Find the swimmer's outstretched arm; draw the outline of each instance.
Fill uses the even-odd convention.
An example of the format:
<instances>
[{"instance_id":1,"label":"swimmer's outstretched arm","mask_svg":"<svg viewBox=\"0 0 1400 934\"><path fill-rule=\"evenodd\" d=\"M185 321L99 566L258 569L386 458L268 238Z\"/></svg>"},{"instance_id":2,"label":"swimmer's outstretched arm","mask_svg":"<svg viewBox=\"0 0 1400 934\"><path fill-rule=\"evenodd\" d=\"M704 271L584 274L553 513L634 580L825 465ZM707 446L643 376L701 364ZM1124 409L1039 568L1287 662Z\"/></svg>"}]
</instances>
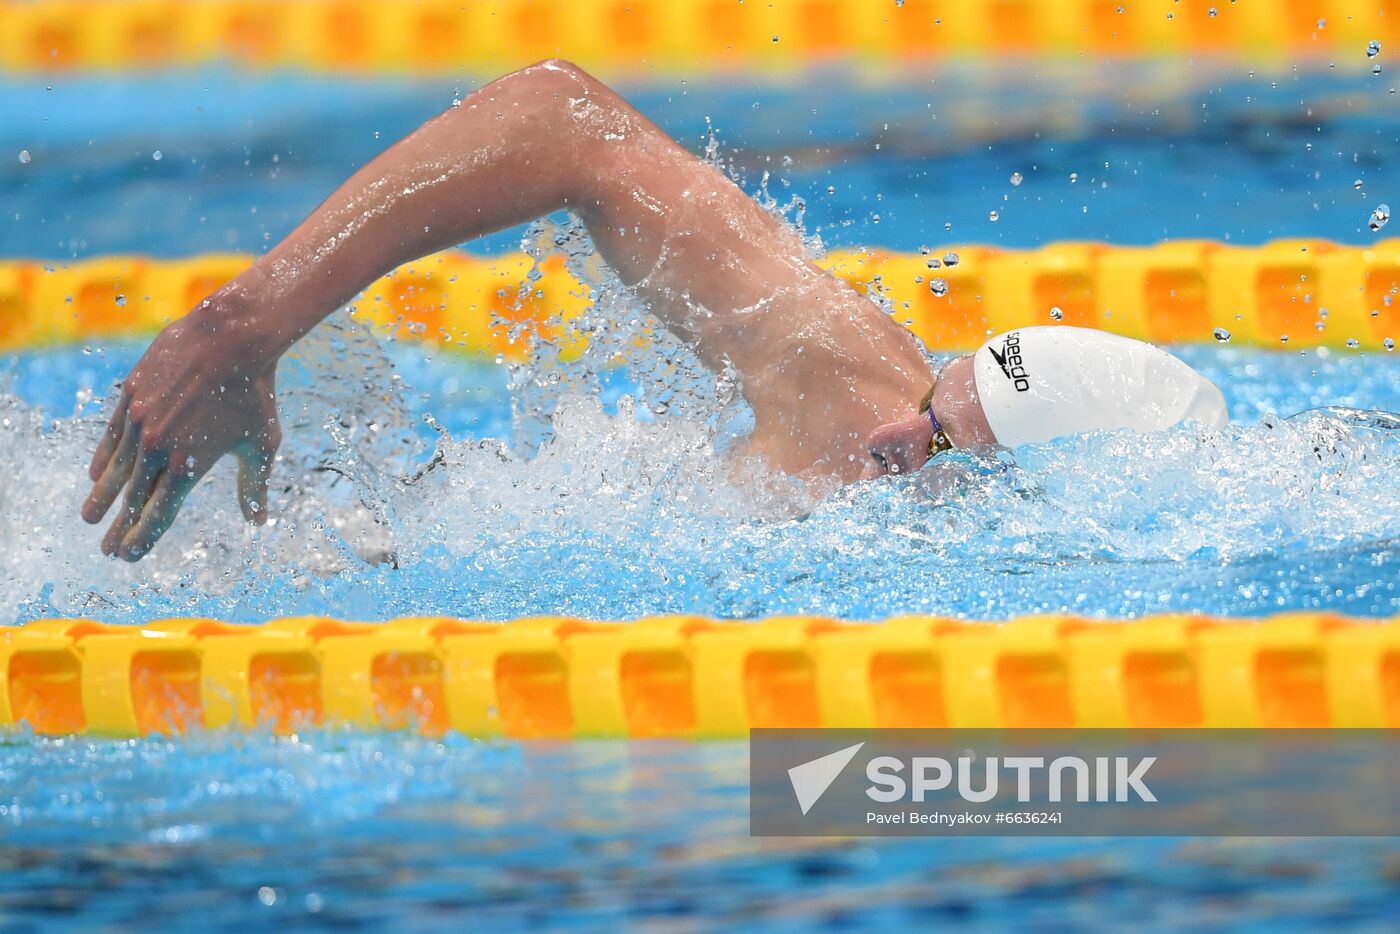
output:
<instances>
[{"instance_id":1,"label":"swimmer's outstretched arm","mask_svg":"<svg viewBox=\"0 0 1400 934\"><path fill-rule=\"evenodd\" d=\"M741 370L771 349L717 323L782 293L828 290L833 301L857 298L806 260L799 239L711 166L688 153L606 87L567 62L547 61L499 79L428 122L356 173L282 242L184 318L167 327L125 380L116 411L89 467L94 486L81 512L88 522L99 522L125 487L125 501L101 543L104 554L140 559L172 523L186 495L219 458L233 452L240 461L238 497L247 520L265 521L268 475L280 440L273 381L277 360L297 339L380 276L408 260L566 208L582 217L605 260L646 298L667 326L693 339L706 362L730 361Z\"/></svg>"}]
</instances>

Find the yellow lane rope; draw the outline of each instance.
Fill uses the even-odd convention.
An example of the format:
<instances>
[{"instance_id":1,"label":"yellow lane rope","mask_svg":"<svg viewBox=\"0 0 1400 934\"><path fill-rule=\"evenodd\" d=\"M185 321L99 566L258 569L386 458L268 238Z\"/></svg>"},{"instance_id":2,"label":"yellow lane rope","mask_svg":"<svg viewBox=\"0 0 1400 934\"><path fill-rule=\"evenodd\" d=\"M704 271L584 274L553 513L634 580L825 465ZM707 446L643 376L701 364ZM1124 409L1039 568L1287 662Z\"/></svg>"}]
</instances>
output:
<instances>
[{"instance_id":1,"label":"yellow lane rope","mask_svg":"<svg viewBox=\"0 0 1400 934\"><path fill-rule=\"evenodd\" d=\"M520 738L651 737L742 737L751 727L1400 727L1400 620L1357 620L1326 613L1290 613L1256 621L1167 614L1123 623L1047 614L987 624L926 616L898 617L871 625L813 617L784 617L749 623L684 616L653 617L622 623L539 616L500 624L428 616L365 624L318 617L282 618L254 627L193 618L158 620L136 628L76 619L43 620L0 631L0 726L51 734L84 733L120 736L256 726L282 732L322 725Z\"/></svg>"},{"instance_id":2,"label":"yellow lane rope","mask_svg":"<svg viewBox=\"0 0 1400 934\"><path fill-rule=\"evenodd\" d=\"M1324 241L1286 240L1255 247L1237 247L1210 241L1170 241L1147 247L1122 247L1090 242L1059 243L1028 251L966 246L905 255L868 250L832 252L821 262L861 291L876 294L933 350L967 350L989 335L1022 326L1059 323L1090 326L1164 344L1230 340L1237 345L1287 349L1325 346L1345 350L1392 350L1400 336L1400 239L1389 239L1368 248L1338 246ZM357 316L405 336L476 355L521 358L541 335L562 342L566 356L584 340L568 324L588 307L591 293L568 273L560 257L547 258L532 275L533 260L522 253L483 258L452 250L411 263L378 281L354 303ZM173 260L112 256L63 264L21 260L0 261L0 351L152 334L248 266L249 256L217 254Z\"/></svg>"},{"instance_id":3,"label":"yellow lane rope","mask_svg":"<svg viewBox=\"0 0 1400 934\"><path fill-rule=\"evenodd\" d=\"M1263 62L1332 57L1361 67L1367 41L1382 36L1393 6L1385 0L1257 0L1184 3L1166 0L739 0L262 0L7 0L0 4L0 70L22 72L73 69L148 69L227 61L250 67L360 71L471 71L493 74L561 53L600 71L745 71L793 68L837 59L886 64L954 57L1030 54L1093 59L1150 55L1223 55Z\"/></svg>"}]
</instances>

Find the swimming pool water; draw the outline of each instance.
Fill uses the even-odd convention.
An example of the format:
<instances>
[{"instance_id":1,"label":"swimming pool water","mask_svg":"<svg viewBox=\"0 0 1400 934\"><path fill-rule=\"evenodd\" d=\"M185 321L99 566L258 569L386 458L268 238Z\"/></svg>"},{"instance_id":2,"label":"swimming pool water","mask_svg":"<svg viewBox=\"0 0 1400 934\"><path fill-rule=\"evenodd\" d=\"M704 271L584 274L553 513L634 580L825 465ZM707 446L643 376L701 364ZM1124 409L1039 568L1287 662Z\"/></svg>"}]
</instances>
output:
<instances>
[{"instance_id":1,"label":"swimming pool water","mask_svg":"<svg viewBox=\"0 0 1400 934\"><path fill-rule=\"evenodd\" d=\"M1337 351L1297 354L1191 346L1180 352L1223 387L1235 424L1217 436L1184 428L1159 436L1108 435L1064 440L988 460L958 454L906 479L860 484L818 503L795 494L757 502L727 478L700 421L651 414L622 373L598 396L560 392L553 418L534 457L498 439L512 438L507 369L398 344L383 359L366 335L364 360L382 360L362 378L326 342L313 367L287 366L281 405L289 440L273 498L274 525L253 531L236 516L230 464L192 496L164 547L136 566L110 561L95 551L102 530L84 525L73 508L86 491L85 463L102 407L88 400L83 418L42 418L37 412L72 413L76 398L123 375L140 352L135 346L39 353L18 361L6 410L7 469L21 481L6 492L6 532L23 545L0 558L10 586L0 600L7 616L90 614L115 623L190 614L249 621L302 611L368 619L425 612L500 620L541 611L617 619L664 611L744 618L792 611L870 620L903 611L1000 619L1021 613L1065 610L1103 617L1186 610L1242 615L1321 608L1377 617L1400 612L1400 486L1400 433L1309 410L1328 405L1400 410L1400 366L1384 355ZM366 405L365 384L404 386L402 405ZM442 463L410 483L435 454Z\"/></svg>"},{"instance_id":2,"label":"swimming pool water","mask_svg":"<svg viewBox=\"0 0 1400 934\"><path fill-rule=\"evenodd\" d=\"M487 930L626 927L805 930L957 925L983 931L1012 928L1177 930L1189 926L1266 931L1335 927L1361 931L1385 931L1399 906L1396 847L1386 840L997 839L767 840L747 837L747 748L741 744L604 743L483 746L452 737L442 744L390 736L311 734L291 743L262 736L198 736L179 741L26 740L0 745L0 767L11 803L0 805L6 844L0 850L0 923L41 922L46 929L118 924L232 930L258 925L460 930L464 922Z\"/></svg>"},{"instance_id":3,"label":"swimming pool water","mask_svg":"<svg viewBox=\"0 0 1400 934\"><path fill-rule=\"evenodd\" d=\"M806 519L752 517L711 468L700 428L630 411L625 377L599 395L568 398L534 461L485 439L510 436L508 373L402 345L390 349L405 384L429 388L375 423L407 443L362 447L391 465L404 448L424 463L429 442L446 454L430 485L387 482L317 425L320 413L339 411L334 431L364 434L363 381L346 375L324 397L287 388L282 405L303 405L303 462L336 463L338 483L278 494L280 525L253 536L239 523L227 475L196 494L168 543L135 568L95 555L96 532L73 515L94 423L38 414L71 412L78 394L126 370L135 346L31 354L15 364L7 401L5 515L7 614L81 613L120 623L176 613L258 620L269 613L326 612L361 618L437 612L493 618L543 611L604 618L676 610L743 616L796 610L862 618L909 610L993 617L1040 609L1127 614L1194 608L1249 614L1302 606L1391 615L1400 603L1395 474L1400 437L1315 416L1275 421L1262 414L1331 403L1399 406L1395 364L1375 356L1187 348L1186 356L1223 384L1239 426L1220 436L1101 437L1018 451L1015 466L968 465L947 502L930 500L929 474L870 484L816 506ZM976 839L782 842L748 838L744 744L484 744L324 731L287 739L219 734L119 742L13 736L0 741L0 920L72 924L324 925L455 929L465 914L490 929L632 925L825 929L859 924L1102 927L1127 916L1145 930L1187 926L1384 928L1400 904L1394 841ZM411 416L431 413L450 440Z\"/></svg>"},{"instance_id":4,"label":"swimming pool water","mask_svg":"<svg viewBox=\"0 0 1400 934\"><path fill-rule=\"evenodd\" d=\"M1193 62L1049 63L1008 61L991 70L955 64L874 81L836 71L759 85L746 78L625 81L621 89L642 111L698 153L714 131L722 152L755 190L768 170L778 200L804 199L807 225L830 246L874 245L908 251L922 244L989 243L1013 248L1078 238L1137 244L1168 238L1210 238L1245 244L1283 237L1320 237L1357 245L1375 241L1366 218L1400 186L1393 148L1394 75L1283 67L1253 77L1207 58ZM481 81L195 73L189 75L13 78L0 85L0 255L40 256L56 260L122 251L179 256L208 251L258 252L272 245L355 169ZM520 236L514 231L481 240L472 249L514 249Z\"/></svg>"},{"instance_id":5,"label":"swimming pool water","mask_svg":"<svg viewBox=\"0 0 1400 934\"><path fill-rule=\"evenodd\" d=\"M774 478L757 494L723 468L725 440L745 424L742 409L675 347L636 352L621 370L583 364L514 369L381 340L340 318L304 344L278 380L287 439L274 485L272 526L252 531L238 518L227 464L196 492L165 542L135 567L103 558L77 512L108 391L142 350L131 342L51 350L8 357L0 390L0 623L61 613L124 623L173 614L248 620L304 612L370 619L431 612L496 620L540 611L607 619L681 610L736 618L799 611L860 620L913 611L995 619L1042 610L1122 616L1186 609L1250 616L1306 607L1385 617L1400 612L1400 433L1319 406L1400 411L1400 363L1394 354L1191 346L1180 353L1223 387L1234 424L1224 432L1071 438L992 459L952 456L912 477L862 484L817 501ZM766 841L747 837L746 752L742 744L494 744L324 731L296 737L197 735L175 742L0 737L0 925L323 923L458 928L465 913L482 926L841 927L859 924L1106 927L1126 918L1145 927L1384 927L1400 908L1400 857L1391 841L988 840ZM1079 237L1128 242L1201 235L1251 243L1293 233L1370 243L1365 217L1400 184L1388 85L1316 73L1263 78L1156 72L1144 65L1092 96L1077 74L1007 75L999 88L952 70L892 89L830 79L816 107L795 89L680 85L640 92L643 109L700 149L709 113L745 182L806 201L806 224L829 245L1032 244ZM0 253L57 259L130 250L168 255L215 249L257 250L286 230L353 166L450 100L450 83L244 79L203 72L185 79L73 79L0 83L0 145L32 151L28 165L0 158ZM519 231L495 237L482 249L515 247Z\"/></svg>"}]
</instances>

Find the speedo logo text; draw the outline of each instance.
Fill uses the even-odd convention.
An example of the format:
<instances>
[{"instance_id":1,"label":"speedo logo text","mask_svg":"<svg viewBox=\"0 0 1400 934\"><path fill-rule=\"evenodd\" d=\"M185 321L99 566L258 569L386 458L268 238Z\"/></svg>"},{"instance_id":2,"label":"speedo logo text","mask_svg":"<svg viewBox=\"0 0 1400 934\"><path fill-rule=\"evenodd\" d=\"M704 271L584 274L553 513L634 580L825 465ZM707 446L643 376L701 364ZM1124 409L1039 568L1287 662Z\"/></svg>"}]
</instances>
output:
<instances>
[{"instance_id":1,"label":"speedo logo text","mask_svg":"<svg viewBox=\"0 0 1400 934\"><path fill-rule=\"evenodd\" d=\"M1029 375L1025 367L1021 352L1019 331L1010 331L1005 336L1000 354L994 347L987 347L990 353L1008 379L1012 381L1017 392L1026 392L1030 389Z\"/></svg>"}]
</instances>

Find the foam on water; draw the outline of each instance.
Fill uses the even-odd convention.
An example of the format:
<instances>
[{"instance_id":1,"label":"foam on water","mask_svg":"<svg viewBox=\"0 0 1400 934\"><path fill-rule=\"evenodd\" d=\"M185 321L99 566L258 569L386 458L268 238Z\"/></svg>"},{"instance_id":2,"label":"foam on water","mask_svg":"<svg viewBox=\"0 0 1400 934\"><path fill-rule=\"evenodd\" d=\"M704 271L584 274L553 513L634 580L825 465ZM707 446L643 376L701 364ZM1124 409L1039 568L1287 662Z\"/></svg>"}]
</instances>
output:
<instances>
[{"instance_id":1,"label":"foam on water","mask_svg":"<svg viewBox=\"0 0 1400 934\"><path fill-rule=\"evenodd\" d=\"M1399 609L1400 437L1394 422L1331 408L1283 419L1271 414L1330 404L1400 409L1396 361L1385 355L1284 355L1217 347L1183 351L1224 389L1236 423L1216 434L1186 426L1155 436L1105 432L1007 452L945 455L916 475L859 483L824 498L733 453L751 421L732 373L710 374L609 278L576 225L533 227L525 243L540 258L558 251L593 292L592 308L568 327L589 337L581 357L568 338L536 344L528 360L464 394L443 387L483 383L481 370L375 334L341 312L303 341L279 371L279 404L287 440L276 468L268 527L248 528L235 507L231 464L222 464L188 500L180 520L150 556L134 566L102 557L76 510L88 488L85 466L105 420L103 393L131 365L131 352L83 355L76 377L43 353L21 361L0 400L0 467L12 481L1 490L0 620L59 614L132 622L158 615L205 614L243 620L304 611L369 618L435 612L488 619L547 612L611 618L680 610L738 617L809 611L865 619L913 610L995 618L1022 612L1064 610L1113 616L1185 608L1249 614L1315 605L1385 616ZM67 392L77 396L71 415L49 415Z\"/></svg>"}]
</instances>

